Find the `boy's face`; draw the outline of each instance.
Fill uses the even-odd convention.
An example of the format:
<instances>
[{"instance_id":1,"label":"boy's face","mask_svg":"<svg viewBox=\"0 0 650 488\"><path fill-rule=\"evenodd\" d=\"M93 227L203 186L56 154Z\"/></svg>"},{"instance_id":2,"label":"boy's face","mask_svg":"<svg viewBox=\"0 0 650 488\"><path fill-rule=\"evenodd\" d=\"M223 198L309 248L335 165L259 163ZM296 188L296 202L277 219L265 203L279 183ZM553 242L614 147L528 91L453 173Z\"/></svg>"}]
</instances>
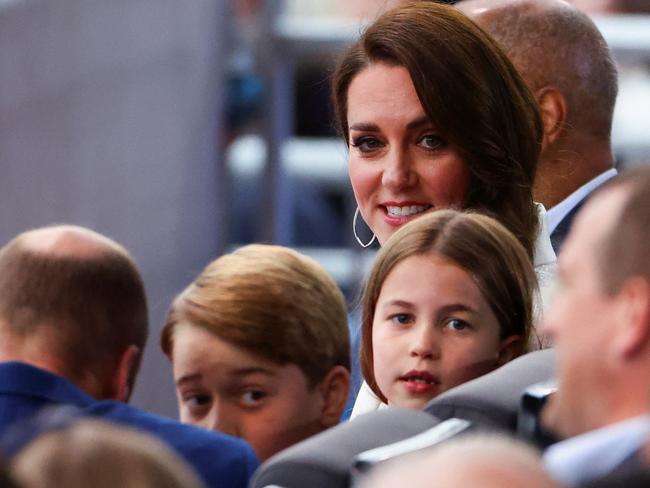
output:
<instances>
[{"instance_id":1,"label":"boy's face","mask_svg":"<svg viewBox=\"0 0 650 488\"><path fill-rule=\"evenodd\" d=\"M176 326L173 344L173 369L181 421L242 438L251 444L260 459L264 460L280 450L325 429L321 418L323 409L323 396L318 385L310 390L305 376L298 366L291 364L282 366L256 356L245 350L223 340L203 328L184 323Z\"/></svg>"}]
</instances>

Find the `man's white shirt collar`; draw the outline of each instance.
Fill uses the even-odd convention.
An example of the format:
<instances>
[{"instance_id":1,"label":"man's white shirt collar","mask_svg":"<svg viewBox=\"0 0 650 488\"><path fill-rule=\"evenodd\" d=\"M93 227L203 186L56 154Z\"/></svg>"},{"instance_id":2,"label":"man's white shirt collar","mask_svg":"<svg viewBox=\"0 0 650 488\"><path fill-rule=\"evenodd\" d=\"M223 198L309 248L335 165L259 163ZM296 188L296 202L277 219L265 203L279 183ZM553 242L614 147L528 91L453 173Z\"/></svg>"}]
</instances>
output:
<instances>
[{"instance_id":1,"label":"man's white shirt collar","mask_svg":"<svg viewBox=\"0 0 650 488\"><path fill-rule=\"evenodd\" d=\"M644 415L607 426L557 443L549 447L544 454L544 462L552 477L559 483L570 487L586 481L604 476L613 470L646 443L650 437L650 415Z\"/></svg>"},{"instance_id":2,"label":"man's white shirt collar","mask_svg":"<svg viewBox=\"0 0 650 488\"><path fill-rule=\"evenodd\" d=\"M548 227L549 233L553 233L555 229L568 213L590 193L608 180L617 175L617 170L612 168L599 175L583 185L566 198L559 203L547 210Z\"/></svg>"},{"instance_id":3,"label":"man's white shirt collar","mask_svg":"<svg viewBox=\"0 0 650 488\"><path fill-rule=\"evenodd\" d=\"M546 265L554 265L556 261L556 256L551 243L550 236L550 232L548 226L548 214L543 205L539 203L535 203L536 210L538 218L538 231L535 243L534 256L534 264L535 268Z\"/></svg>"}]
</instances>

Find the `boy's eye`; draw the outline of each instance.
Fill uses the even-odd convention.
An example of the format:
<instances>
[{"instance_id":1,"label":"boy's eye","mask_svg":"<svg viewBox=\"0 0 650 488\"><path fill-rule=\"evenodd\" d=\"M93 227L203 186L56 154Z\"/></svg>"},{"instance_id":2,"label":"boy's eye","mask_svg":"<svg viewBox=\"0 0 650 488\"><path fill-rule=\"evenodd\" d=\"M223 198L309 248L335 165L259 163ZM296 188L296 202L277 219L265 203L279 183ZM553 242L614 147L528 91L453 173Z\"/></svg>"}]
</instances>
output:
<instances>
[{"instance_id":1,"label":"boy's eye","mask_svg":"<svg viewBox=\"0 0 650 488\"><path fill-rule=\"evenodd\" d=\"M246 406L259 406L262 401L268 396L266 392L258 389L251 389L245 391L241 396L242 403Z\"/></svg>"},{"instance_id":2,"label":"boy's eye","mask_svg":"<svg viewBox=\"0 0 650 488\"><path fill-rule=\"evenodd\" d=\"M211 396L207 394L197 393L192 393L183 396L183 402L190 408L201 408L211 403Z\"/></svg>"},{"instance_id":3,"label":"boy's eye","mask_svg":"<svg viewBox=\"0 0 650 488\"><path fill-rule=\"evenodd\" d=\"M411 323L413 320L413 316L410 314L403 313L399 313L391 316L390 318L392 322L403 325L406 324Z\"/></svg>"},{"instance_id":4,"label":"boy's eye","mask_svg":"<svg viewBox=\"0 0 650 488\"><path fill-rule=\"evenodd\" d=\"M364 153L368 153L378 149L382 147L382 143L374 137L368 136L364 136L353 139L351 142L351 146L357 148L360 152Z\"/></svg>"},{"instance_id":5,"label":"boy's eye","mask_svg":"<svg viewBox=\"0 0 650 488\"><path fill-rule=\"evenodd\" d=\"M450 319L445 323L445 327L449 329L457 331L461 331L465 330L469 328L469 324L466 322L460 319Z\"/></svg>"}]
</instances>

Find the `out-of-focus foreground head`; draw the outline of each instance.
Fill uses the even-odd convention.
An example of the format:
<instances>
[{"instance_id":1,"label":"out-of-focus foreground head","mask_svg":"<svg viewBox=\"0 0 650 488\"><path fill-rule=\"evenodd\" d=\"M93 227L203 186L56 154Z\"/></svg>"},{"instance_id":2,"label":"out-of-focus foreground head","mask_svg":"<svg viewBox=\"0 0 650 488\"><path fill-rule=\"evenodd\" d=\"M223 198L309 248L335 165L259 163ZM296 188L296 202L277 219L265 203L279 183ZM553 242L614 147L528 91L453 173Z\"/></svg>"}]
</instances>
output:
<instances>
[{"instance_id":1,"label":"out-of-focus foreground head","mask_svg":"<svg viewBox=\"0 0 650 488\"><path fill-rule=\"evenodd\" d=\"M650 13L650 3L646 0L571 0L572 5L573 4L579 9L592 14L609 14Z\"/></svg>"},{"instance_id":2,"label":"out-of-focus foreground head","mask_svg":"<svg viewBox=\"0 0 650 488\"><path fill-rule=\"evenodd\" d=\"M82 227L65 225L41 228L20 234L0 250L0 360L26 362L66 377L95 397L127 400L131 391L148 331L147 303L143 283L135 264L124 248L103 235Z\"/></svg>"},{"instance_id":3,"label":"out-of-focus foreground head","mask_svg":"<svg viewBox=\"0 0 650 488\"><path fill-rule=\"evenodd\" d=\"M526 444L505 437L482 435L461 438L449 441L428 451L412 455L407 458L399 458L385 466L378 467L362 485L362 488L392 488L396 486L408 486L412 488L427 488L433 486L440 488L472 487L477 488L516 488L524 486L531 488L551 488L556 486L544 470L538 453Z\"/></svg>"},{"instance_id":4,"label":"out-of-focus foreground head","mask_svg":"<svg viewBox=\"0 0 650 488\"><path fill-rule=\"evenodd\" d=\"M544 145L538 166L534 193L535 199L549 208L558 203L589 180L613 166L613 160L610 137L614 107L618 90L617 69L605 40L589 17L565 0L461 0L456 7L478 22L501 46L536 96L539 104L544 124Z\"/></svg>"},{"instance_id":5,"label":"out-of-focus foreground head","mask_svg":"<svg viewBox=\"0 0 650 488\"><path fill-rule=\"evenodd\" d=\"M203 486L189 466L157 439L140 431L95 420L81 420L67 428L42 434L19 452L12 465L12 473L23 486L31 488L52 488L62 486L69 488L84 488L92 486L98 488L199 488Z\"/></svg>"},{"instance_id":6,"label":"out-of-focus foreground head","mask_svg":"<svg viewBox=\"0 0 650 488\"><path fill-rule=\"evenodd\" d=\"M580 213L559 259L560 289L545 320L545 327L554 341L557 352L558 391L551 399L544 413L544 422L563 437L570 437L639 415L647 414L650 397L650 260L650 168L646 167L623 173L591 198Z\"/></svg>"}]
</instances>

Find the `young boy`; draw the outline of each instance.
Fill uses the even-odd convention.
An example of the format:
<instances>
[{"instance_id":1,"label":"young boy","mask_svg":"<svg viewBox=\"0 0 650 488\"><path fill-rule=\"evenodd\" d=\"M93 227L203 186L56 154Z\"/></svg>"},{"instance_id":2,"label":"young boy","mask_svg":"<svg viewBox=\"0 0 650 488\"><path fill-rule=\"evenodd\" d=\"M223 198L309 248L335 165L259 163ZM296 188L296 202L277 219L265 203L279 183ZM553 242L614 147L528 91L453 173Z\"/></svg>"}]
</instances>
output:
<instances>
[{"instance_id":1,"label":"young boy","mask_svg":"<svg viewBox=\"0 0 650 488\"><path fill-rule=\"evenodd\" d=\"M350 351L345 300L333 279L317 262L287 248L267 245L249 245L213 261L173 302L160 338L162 349L172 362L181 421L244 438L251 444L261 460L338 422L346 403L350 382Z\"/></svg>"}]
</instances>

